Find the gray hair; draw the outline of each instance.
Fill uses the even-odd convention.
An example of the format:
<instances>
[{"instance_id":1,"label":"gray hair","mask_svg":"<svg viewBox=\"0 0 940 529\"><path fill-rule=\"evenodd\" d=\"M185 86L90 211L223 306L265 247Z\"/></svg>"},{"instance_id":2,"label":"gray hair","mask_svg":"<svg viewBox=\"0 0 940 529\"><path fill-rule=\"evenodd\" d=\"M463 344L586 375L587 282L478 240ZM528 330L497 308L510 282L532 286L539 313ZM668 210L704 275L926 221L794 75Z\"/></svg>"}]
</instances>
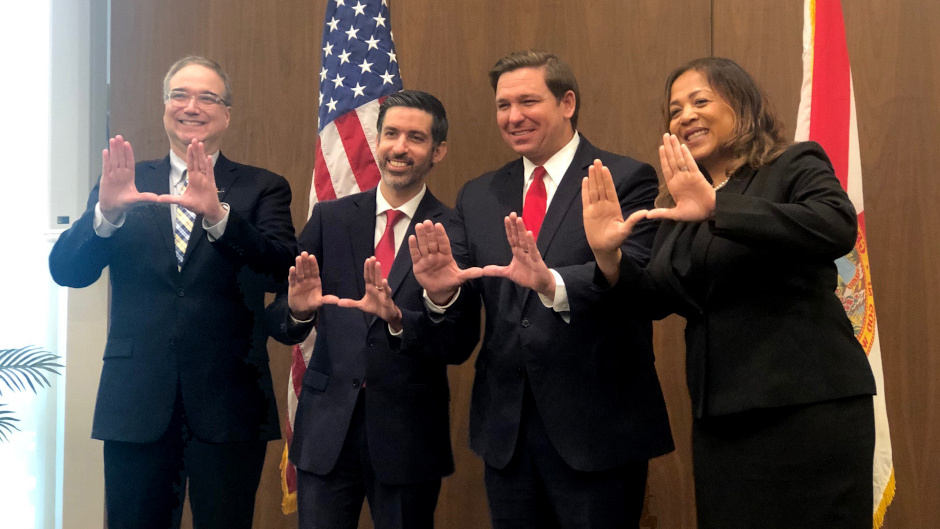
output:
<instances>
[{"instance_id":1,"label":"gray hair","mask_svg":"<svg viewBox=\"0 0 940 529\"><path fill-rule=\"evenodd\" d=\"M224 92L218 95L226 106L232 106L232 92L229 77L218 63L210 59L200 56L190 55L175 62L169 69L164 78L163 85L163 94L165 98L170 90L169 83L170 79L184 67L194 64L202 66L215 72L221 79L224 85Z\"/></svg>"}]
</instances>

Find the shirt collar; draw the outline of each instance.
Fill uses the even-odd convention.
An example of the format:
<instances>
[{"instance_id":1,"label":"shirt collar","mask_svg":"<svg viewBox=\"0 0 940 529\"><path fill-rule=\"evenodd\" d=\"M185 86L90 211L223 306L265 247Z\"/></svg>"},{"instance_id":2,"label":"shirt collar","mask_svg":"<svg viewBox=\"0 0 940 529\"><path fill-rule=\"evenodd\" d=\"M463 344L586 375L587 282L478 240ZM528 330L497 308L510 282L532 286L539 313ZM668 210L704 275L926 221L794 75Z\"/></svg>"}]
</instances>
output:
<instances>
[{"instance_id":1,"label":"shirt collar","mask_svg":"<svg viewBox=\"0 0 940 529\"><path fill-rule=\"evenodd\" d=\"M171 150L170 153L170 182L171 188L181 184L183 172L187 169L187 162ZM216 151L213 155L211 155L213 166L214 167L220 155L220 151Z\"/></svg>"},{"instance_id":2,"label":"shirt collar","mask_svg":"<svg viewBox=\"0 0 940 529\"><path fill-rule=\"evenodd\" d=\"M551 157L543 165L547 173L557 187L560 183L566 172L573 160L578 147L580 143L580 135L576 130L571 140ZM537 165L527 158L523 157L525 183L530 180Z\"/></svg>"},{"instance_id":3,"label":"shirt collar","mask_svg":"<svg viewBox=\"0 0 940 529\"><path fill-rule=\"evenodd\" d=\"M404 213L409 219L413 219L417 209L427 190L426 185L423 185L420 191L411 199L397 208L393 208L388 202L383 195L380 187L376 189L376 217L390 209L396 209Z\"/></svg>"}]
</instances>

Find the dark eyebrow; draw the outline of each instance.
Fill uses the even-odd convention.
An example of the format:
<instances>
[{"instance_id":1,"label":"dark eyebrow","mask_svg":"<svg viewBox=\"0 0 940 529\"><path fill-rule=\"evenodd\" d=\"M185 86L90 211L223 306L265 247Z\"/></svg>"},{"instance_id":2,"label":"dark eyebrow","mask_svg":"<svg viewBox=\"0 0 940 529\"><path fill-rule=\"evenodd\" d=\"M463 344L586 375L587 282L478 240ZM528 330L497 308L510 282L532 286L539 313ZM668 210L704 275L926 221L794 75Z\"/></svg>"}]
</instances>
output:
<instances>
[{"instance_id":1,"label":"dark eyebrow","mask_svg":"<svg viewBox=\"0 0 940 529\"><path fill-rule=\"evenodd\" d=\"M701 88L693 91L688 94L688 100L693 98L700 93L705 91L712 92L709 88ZM678 99L673 99L669 104L669 106L678 105Z\"/></svg>"}]
</instances>

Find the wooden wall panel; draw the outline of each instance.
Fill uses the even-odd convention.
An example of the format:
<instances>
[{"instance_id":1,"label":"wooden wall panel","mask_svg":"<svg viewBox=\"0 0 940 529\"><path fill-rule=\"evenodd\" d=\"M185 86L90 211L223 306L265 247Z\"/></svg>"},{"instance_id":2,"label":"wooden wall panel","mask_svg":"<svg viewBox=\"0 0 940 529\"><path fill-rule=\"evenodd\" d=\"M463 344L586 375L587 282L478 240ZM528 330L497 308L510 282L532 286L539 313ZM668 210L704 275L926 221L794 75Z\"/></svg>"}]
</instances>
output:
<instances>
[{"instance_id":1,"label":"wooden wall panel","mask_svg":"<svg viewBox=\"0 0 940 529\"><path fill-rule=\"evenodd\" d=\"M473 0L443 4L432 0L391 0L391 17L405 87L429 90L444 101L451 123L448 157L431 174L430 188L451 205L462 183L513 158L496 129L492 90L485 75L496 59L514 49L539 47L554 51L573 64L582 91L581 131L596 144L658 165L655 151L662 129L659 114L664 78L675 65L711 53L736 59L758 79L792 132L799 98L802 2L762 0L678 0L666 3L616 0L596 0L588 5L575 0ZM931 449L940 442L940 384L935 383L940 369L940 308L936 296L940 256L934 239L940 231L938 179L929 171L937 161L940 73L930 67L940 59L936 29L940 14L929 0L910 0L896 7L871 0L844 2L850 55L853 59L874 286L877 299L900 496L888 514L887 528L926 527L940 518L940 496L934 493L940 478L940 462ZM125 134L140 159L163 156L168 149L162 125L161 80L172 61L191 52L217 58L233 77L235 104L223 151L235 160L269 168L287 177L294 191L293 218L298 230L305 222L316 135L316 100L321 32L326 0L286 0L274 3L245 0L135 0L112 3L111 134ZM684 379L683 320L673 316L655 325L657 365L669 409L678 451L651 462L648 501L643 528L694 528L689 405ZM481 461L467 449L467 419L473 374L472 361L451 368L453 441L458 472L444 482L437 514L438 528L488 528ZM296 517L281 516L277 466L284 441L271 443L257 502L256 528L296 528ZM283 411L289 348L272 343L270 349L279 404Z\"/></svg>"}]
</instances>

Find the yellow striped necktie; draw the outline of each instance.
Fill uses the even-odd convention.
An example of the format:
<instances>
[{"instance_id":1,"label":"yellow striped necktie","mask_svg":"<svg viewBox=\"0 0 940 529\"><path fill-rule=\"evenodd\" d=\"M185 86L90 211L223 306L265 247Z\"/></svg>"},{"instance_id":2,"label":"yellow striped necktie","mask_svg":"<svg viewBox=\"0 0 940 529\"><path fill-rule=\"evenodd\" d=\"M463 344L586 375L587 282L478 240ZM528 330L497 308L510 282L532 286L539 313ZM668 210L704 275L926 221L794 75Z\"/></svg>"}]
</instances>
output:
<instances>
[{"instance_id":1,"label":"yellow striped necktie","mask_svg":"<svg viewBox=\"0 0 940 529\"><path fill-rule=\"evenodd\" d=\"M192 212L184 207L176 205L176 217L174 225L174 229L175 251L179 270L181 268L193 226L196 215ZM184 194L188 186L188 177L185 170L182 175L183 179L180 195Z\"/></svg>"}]
</instances>

